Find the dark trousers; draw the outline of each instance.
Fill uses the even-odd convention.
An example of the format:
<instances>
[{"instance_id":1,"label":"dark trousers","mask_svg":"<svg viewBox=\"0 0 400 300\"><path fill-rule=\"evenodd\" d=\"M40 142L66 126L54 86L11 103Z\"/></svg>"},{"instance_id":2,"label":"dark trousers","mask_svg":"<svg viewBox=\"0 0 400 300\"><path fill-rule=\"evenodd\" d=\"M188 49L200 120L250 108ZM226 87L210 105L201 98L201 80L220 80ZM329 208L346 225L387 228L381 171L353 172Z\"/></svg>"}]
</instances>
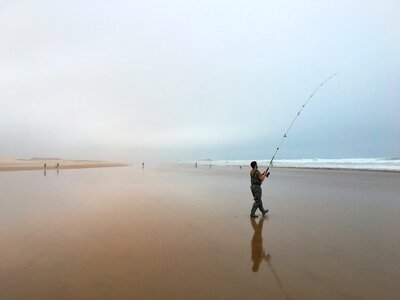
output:
<instances>
[{"instance_id":1,"label":"dark trousers","mask_svg":"<svg viewBox=\"0 0 400 300\"><path fill-rule=\"evenodd\" d=\"M260 210L263 214L265 211L261 198L262 196L262 190L260 185L251 185L251 190L254 198L254 202L251 211L251 215L254 215L257 209L261 209Z\"/></svg>"}]
</instances>

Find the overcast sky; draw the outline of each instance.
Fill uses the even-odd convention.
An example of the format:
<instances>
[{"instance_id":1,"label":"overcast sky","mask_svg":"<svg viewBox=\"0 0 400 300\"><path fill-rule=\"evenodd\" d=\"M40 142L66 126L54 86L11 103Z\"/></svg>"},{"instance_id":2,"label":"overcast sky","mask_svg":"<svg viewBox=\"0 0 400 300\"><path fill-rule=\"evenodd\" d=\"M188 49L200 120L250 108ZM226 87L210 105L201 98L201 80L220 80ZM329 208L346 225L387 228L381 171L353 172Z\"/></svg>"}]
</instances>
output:
<instances>
[{"instance_id":1,"label":"overcast sky","mask_svg":"<svg viewBox=\"0 0 400 300\"><path fill-rule=\"evenodd\" d=\"M323 81L335 72L340 74L327 83L310 102L294 125L277 158L307 158L400 157L400 4L399 0L327 1L248 1L187 1L0 1L0 157L57 157L77 159L138 160L194 160L203 158L222 159L269 159L286 129L311 92Z\"/></svg>"}]
</instances>

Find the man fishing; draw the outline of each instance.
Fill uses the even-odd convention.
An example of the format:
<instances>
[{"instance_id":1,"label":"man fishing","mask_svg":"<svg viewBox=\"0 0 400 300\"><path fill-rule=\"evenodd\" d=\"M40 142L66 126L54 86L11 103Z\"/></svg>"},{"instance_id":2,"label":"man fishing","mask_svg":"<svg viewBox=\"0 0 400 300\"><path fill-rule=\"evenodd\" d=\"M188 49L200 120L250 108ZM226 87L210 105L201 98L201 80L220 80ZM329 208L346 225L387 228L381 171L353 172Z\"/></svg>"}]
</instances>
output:
<instances>
[{"instance_id":1,"label":"man fishing","mask_svg":"<svg viewBox=\"0 0 400 300\"><path fill-rule=\"evenodd\" d=\"M252 161L250 165L252 169L250 173L251 183L251 190L254 198L254 202L251 210L250 217L252 218L256 218L258 217L255 213L258 208L262 212L263 216L270 210L267 209L265 210L261 199L262 195L261 183L265 180L265 178L269 176L270 173L266 171L262 173L258 170L258 166L256 161Z\"/></svg>"},{"instance_id":2,"label":"man fishing","mask_svg":"<svg viewBox=\"0 0 400 300\"><path fill-rule=\"evenodd\" d=\"M251 212L250 217L255 218L259 217L255 213L258 207L264 216L268 212L268 208L267 210L264 209L261 198L262 192L261 185L265 178L269 176L268 168L273 166L273 162L284 141L288 137L288 133L299 116L309 101L318 91L325 83L338 74L335 73L332 75L318 86L314 91L307 99L307 101L303 104L301 108L298 112L280 141L279 145L276 149L275 152L270 161L267 170L261 174L258 170L257 162L255 161L251 162L250 167L251 165L252 169L250 173L251 181L251 189L254 199L254 203Z\"/></svg>"}]
</instances>

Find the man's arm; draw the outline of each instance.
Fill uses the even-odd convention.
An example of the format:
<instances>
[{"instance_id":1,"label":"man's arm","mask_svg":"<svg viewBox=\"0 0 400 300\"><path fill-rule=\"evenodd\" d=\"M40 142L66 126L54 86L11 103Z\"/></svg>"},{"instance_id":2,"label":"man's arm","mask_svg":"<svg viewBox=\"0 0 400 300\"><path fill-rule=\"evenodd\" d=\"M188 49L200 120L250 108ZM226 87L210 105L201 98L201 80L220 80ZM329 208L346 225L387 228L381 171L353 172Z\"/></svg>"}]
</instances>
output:
<instances>
[{"instance_id":1,"label":"man's arm","mask_svg":"<svg viewBox=\"0 0 400 300\"><path fill-rule=\"evenodd\" d=\"M258 176L261 181L264 181L265 178L269 176L269 172L265 171L265 172L261 174L260 172Z\"/></svg>"}]
</instances>

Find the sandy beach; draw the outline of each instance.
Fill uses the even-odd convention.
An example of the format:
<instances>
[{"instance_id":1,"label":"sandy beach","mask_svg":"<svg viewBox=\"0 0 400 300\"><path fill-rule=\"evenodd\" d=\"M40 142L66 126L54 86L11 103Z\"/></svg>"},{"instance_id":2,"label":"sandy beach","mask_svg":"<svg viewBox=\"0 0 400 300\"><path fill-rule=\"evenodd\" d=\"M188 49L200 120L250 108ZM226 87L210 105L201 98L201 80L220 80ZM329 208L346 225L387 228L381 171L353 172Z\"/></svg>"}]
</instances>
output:
<instances>
[{"instance_id":1,"label":"sandy beach","mask_svg":"<svg viewBox=\"0 0 400 300\"><path fill-rule=\"evenodd\" d=\"M0 158L0 171L10 171L33 170L44 170L44 164L46 164L46 169L69 169L90 168L109 167L128 166L124 163L114 162L97 161L83 160L67 160L56 158L42 158L22 159L4 158Z\"/></svg>"},{"instance_id":2,"label":"sandy beach","mask_svg":"<svg viewBox=\"0 0 400 300\"><path fill-rule=\"evenodd\" d=\"M227 167L195 167L188 165L147 165L143 170L139 164L123 168L105 168L52 171L45 176L39 171L0 172L0 299L293 299L399 299L400 255L400 173L383 172L285 169L273 169L270 178L263 185L263 203L270 211L267 217L250 220L249 213L252 203L247 168Z\"/></svg>"}]
</instances>

